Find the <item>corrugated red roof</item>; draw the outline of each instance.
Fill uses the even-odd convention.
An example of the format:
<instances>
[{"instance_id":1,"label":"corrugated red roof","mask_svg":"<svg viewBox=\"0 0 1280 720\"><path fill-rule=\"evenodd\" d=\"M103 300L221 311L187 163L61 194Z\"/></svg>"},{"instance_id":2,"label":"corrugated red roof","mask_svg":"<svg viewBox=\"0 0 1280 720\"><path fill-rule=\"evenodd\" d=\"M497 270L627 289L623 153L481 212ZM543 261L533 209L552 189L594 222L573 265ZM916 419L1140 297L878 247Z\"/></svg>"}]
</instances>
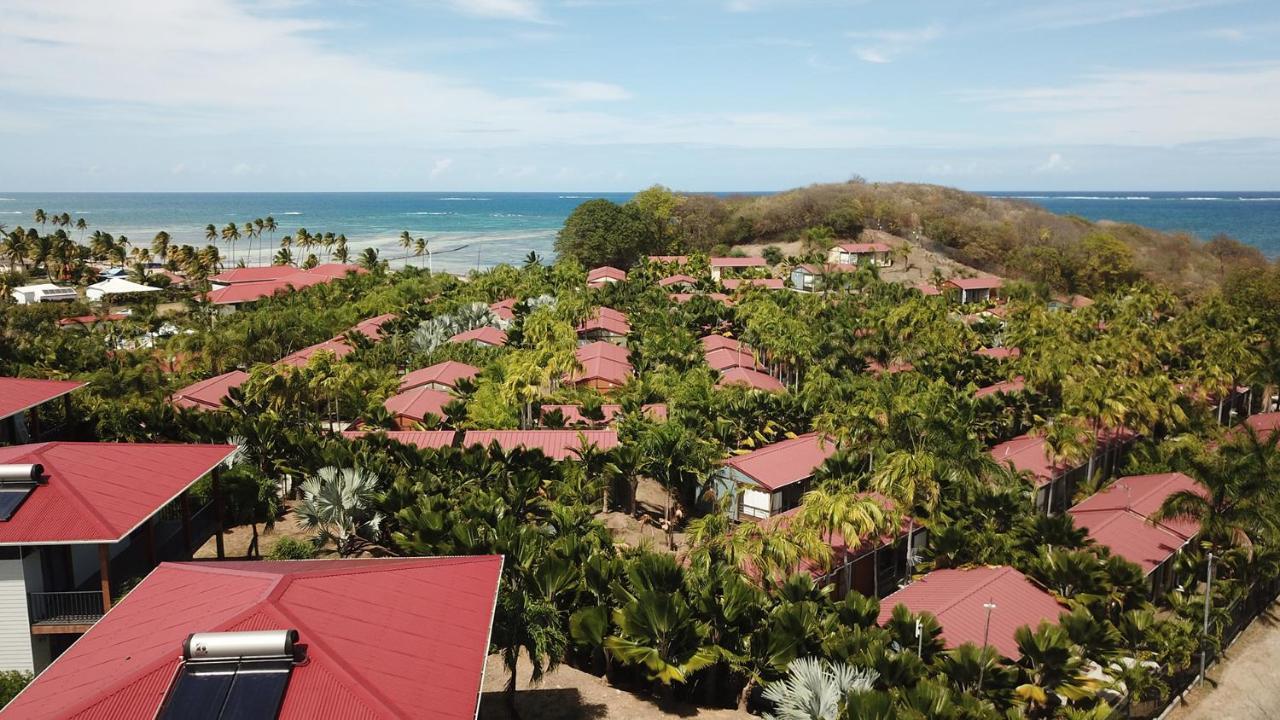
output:
<instances>
[{"instance_id":1,"label":"corrugated red roof","mask_svg":"<svg viewBox=\"0 0 1280 720\"><path fill-rule=\"evenodd\" d=\"M1066 610L1053 596L1011 567L997 566L965 569L936 570L882 600L878 624L884 624L890 618L894 607L900 603L916 614L927 612L933 614L941 625L946 648L953 649L967 642L982 647L987 614L984 604L993 603L997 606L991 611L988 643L1006 657L1017 658L1021 656L1014 635L1017 628L1026 625L1034 629L1044 620L1056 625L1059 615Z\"/></svg>"},{"instance_id":2,"label":"corrugated red roof","mask_svg":"<svg viewBox=\"0 0 1280 720\"><path fill-rule=\"evenodd\" d=\"M778 392L785 391L785 386L778 380L764 373L741 367L733 367L721 372L721 380L717 383L717 387L725 387L737 385L742 385L756 390L770 392Z\"/></svg>"},{"instance_id":3,"label":"corrugated red roof","mask_svg":"<svg viewBox=\"0 0 1280 720\"><path fill-rule=\"evenodd\" d=\"M455 343L476 342L482 344L498 347L506 346L507 340L507 333L489 325L453 335L449 341Z\"/></svg>"},{"instance_id":4,"label":"corrugated red roof","mask_svg":"<svg viewBox=\"0 0 1280 720\"><path fill-rule=\"evenodd\" d=\"M191 409L220 409L231 388L237 388L249 378L249 374L237 369L217 376L199 381L174 392L169 398L169 402L176 407Z\"/></svg>"},{"instance_id":5,"label":"corrugated red roof","mask_svg":"<svg viewBox=\"0 0 1280 720\"><path fill-rule=\"evenodd\" d=\"M1245 420L1246 424L1264 437L1270 433L1280 430L1280 412L1273 412L1271 413L1259 413L1251 416Z\"/></svg>"},{"instance_id":6,"label":"corrugated red roof","mask_svg":"<svg viewBox=\"0 0 1280 720\"><path fill-rule=\"evenodd\" d=\"M629 363L629 351L625 348L603 341L594 341L578 348L576 355L580 362L594 358L601 358L620 363Z\"/></svg>"},{"instance_id":7,"label":"corrugated red roof","mask_svg":"<svg viewBox=\"0 0 1280 720\"><path fill-rule=\"evenodd\" d=\"M719 372L735 367L742 367L754 370L764 370L764 365L757 361L751 349L742 344L742 350L737 350L726 347L712 349L705 352L705 359L708 365Z\"/></svg>"},{"instance_id":8,"label":"corrugated red roof","mask_svg":"<svg viewBox=\"0 0 1280 720\"><path fill-rule=\"evenodd\" d=\"M424 717L472 720L476 715L502 563L500 556L475 557L162 564L4 709L4 718L112 720L154 717L177 671L183 641L192 633L296 628L308 660L294 667L278 719L342 718L346 720L395 720Z\"/></svg>"},{"instance_id":9,"label":"corrugated red roof","mask_svg":"<svg viewBox=\"0 0 1280 720\"><path fill-rule=\"evenodd\" d=\"M321 275L310 274L295 270L291 273L278 279L255 282L240 282L209 292L207 298L209 303L216 305L226 305L253 302L280 293L285 293L328 282L331 278Z\"/></svg>"},{"instance_id":10,"label":"corrugated red roof","mask_svg":"<svg viewBox=\"0 0 1280 720\"><path fill-rule=\"evenodd\" d=\"M1088 530L1090 537L1100 544L1109 547L1113 553L1139 565L1149 573L1175 553L1189 540L1199 533L1199 524L1191 520L1179 519L1156 523L1150 520L1170 495L1184 491L1204 492L1203 488L1193 479L1180 472L1119 478L1111 485L1068 510L1078 527Z\"/></svg>"},{"instance_id":11,"label":"corrugated red roof","mask_svg":"<svg viewBox=\"0 0 1280 720\"><path fill-rule=\"evenodd\" d=\"M456 398L448 392L437 390L425 386L411 389L388 398L384 403L385 408L394 416L407 418L414 421L421 422L430 414L443 419L445 415L444 406Z\"/></svg>"},{"instance_id":12,"label":"corrugated red roof","mask_svg":"<svg viewBox=\"0 0 1280 720\"><path fill-rule=\"evenodd\" d=\"M488 305L490 309L498 318L505 320L514 320L514 307L518 301L514 298L507 298Z\"/></svg>"},{"instance_id":13,"label":"corrugated red roof","mask_svg":"<svg viewBox=\"0 0 1280 720\"><path fill-rule=\"evenodd\" d=\"M661 287L665 288L674 285L681 284L696 285L697 280L690 276L682 274L676 274L660 279L657 284Z\"/></svg>"},{"instance_id":14,"label":"corrugated red roof","mask_svg":"<svg viewBox=\"0 0 1280 720\"><path fill-rule=\"evenodd\" d=\"M86 315L58 319L57 323L59 326L64 327L75 325L91 325L101 322L118 322L127 319L129 315L121 313L111 313L103 316L91 315Z\"/></svg>"},{"instance_id":15,"label":"corrugated red roof","mask_svg":"<svg viewBox=\"0 0 1280 720\"><path fill-rule=\"evenodd\" d=\"M601 381L616 385L624 385L633 375L633 368L628 359L628 350L603 341L596 341L581 347L575 352L582 369L568 375L568 382L575 383Z\"/></svg>"},{"instance_id":16,"label":"corrugated red roof","mask_svg":"<svg viewBox=\"0 0 1280 720\"><path fill-rule=\"evenodd\" d=\"M86 385L86 382L63 380L49 380L43 379L0 377L0 419L7 418L49 401L56 399Z\"/></svg>"},{"instance_id":17,"label":"corrugated red roof","mask_svg":"<svg viewBox=\"0 0 1280 720\"><path fill-rule=\"evenodd\" d=\"M805 263L795 266L812 275L831 274L851 272L855 272L860 269L858 265L846 263Z\"/></svg>"},{"instance_id":18,"label":"corrugated red roof","mask_svg":"<svg viewBox=\"0 0 1280 720\"><path fill-rule=\"evenodd\" d=\"M1025 380L1020 376L1010 380L1004 381L975 390L974 398L981 398L998 394L1009 394L1021 392L1025 389Z\"/></svg>"},{"instance_id":19,"label":"corrugated red roof","mask_svg":"<svg viewBox=\"0 0 1280 720\"><path fill-rule=\"evenodd\" d=\"M723 287L729 290L736 290L741 287L758 287L775 290L780 290L784 288L784 283L782 279L778 278L753 278L749 279L731 278L721 280Z\"/></svg>"},{"instance_id":20,"label":"corrugated red roof","mask_svg":"<svg viewBox=\"0 0 1280 720\"><path fill-rule=\"evenodd\" d=\"M361 321L349 330L363 335L375 342L381 340L383 336L382 327L387 323L399 317L394 313L388 313L377 316Z\"/></svg>"},{"instance_id":21,"label":"corrugated red roof","mask_svg":"<svg viewBox=\"0 0 1280 720\"><path fill-rule=\"evenodd\" d=\"M624 336L629 334L631 329L626 315L610 308L600 307L595 310L590 317L576 328L579 334L595 330L603 330L611 334Z\"/></svg>"},{"instance_id":22,"label":"corrugated red roof","mask_svg":"<svg viewBox=\"0 0 1280 720\"><path fill-rule=\"evenodd\" d=\"M360 275L369 273L365 268L353 264L331 263L324 263L309 269L303 270L303 272L324 277L331 279L340 279L345 278L348 274L353 273Z\"/></svg>"},{"instance_id":23,"label":"corrugated red roof","mask_svg":"<svg viewBox=\"0 0 1280 720\"><path fill-rule=\"evenodd\" d=\"M926 296L936 296L941 295L941 291L937 287L930 283L926 282L922 282L912 286Z\"/></svg>"},{"instance_id":24,"label":"corrugated red roof","mask_svg":"<svg viewBox=\"0 0 1280 720\"><path fill-rule=\"evenodd\" d=\"M1020 349L1015 347L1013 348L1008 347L988 348L985 347L975 351L975 354L995 359L1008 359L1021 357L1022 354Z\"/></svg>"},{"instance_id":25,"label":"corrugated red roof","mask_svg":"<svg viewBox=\"0 0 1280 720\"><path fill-rule=\"evenodd\" d=\"M383 435L392 440L421 449L438 449L451 446L457 433L452 430L406 431L370 430L372 431L347 431L342 433L343 437L350 439L357 439L373 435Z\"/></svg>"},{"instance_id":26,"label":"corrugated red roof","mask_svg":"<svg viewBox=\"0 0 1280 720\"><path fill-rule=\"evenodd\" d=\"M771 444L751 452L726 459L723 464L733 468L752 479L762 487L771 492L811 477L817 468L837 450L830 439L813 432L794 438Z\"/></svg>"},{"instance_id":27,"label":"corrugated red roof","mask_svg":"<svg viewBox=\"0 0 1280 720\"><path fill-rule=\"evenodd\" d=\"M625 271L611 266L605 266L592 269L588 272L587 279L587 283L597 283L609 280L618 281L622 281L626 279L627 275Z\"/></svg>"},{"instance_id":28,"label":"corrugated red roof","mask_svg":"<svg viewBox=\"0 0 1280 720\"><path fill-rule=\"evenodd\" d=\"M566 426L587 425L599 424L585 417L582 406L576 405L541 405L540 412L545 415L553 411L559 411L564 418ZM622 404L602 404L600 408L603 419L598 423L611 425L622 411ZM646 404L641 407L643 412L653 420L666 420L668 415L668 407L664 404Z\"/></svg>"},{"instance_id":29,"label":"corrugated red roof","mask_svg":"<svg viewBox=\"0 0 1280 720\"><path fill-rule=\"evenodd\" d=\"M451 388L456 387L459 380L472 378L480 374L480 369L471 365L455 361L447 361L416 370L405 375L401 379L399 389L403 391L430 384L440 384Z\"/></svg>"},{"instance_id":30,"label":"corrugated red roof","mask_svg":"<svg viewBox=\"0 0 1280 720\"><path fill-rule=\"evenodd\" d=\"M463 441L464 447L481 446L486 447L495 442L506 451L518 448L541 450L547 457L557 461L577 458L573 451L582 447L583 438L602 452L618 447L618 436L615 430L514 430L483 431L471 430L466 432Z\"/></svg>"},{"instance_id":31,"label":"corrugated red roof","mask_svg":"<svg viewBox=\"0 0 1280 720\"><path fill-rule=\"evenodd\" d=\"M227 458L236 448L229 445L209 445L53 442L0 448L0 464L42 464L48 482L35 488L9 521L0 522L0 545L32 545L66 543L117 542Z\"/></svg>"},{"instance_id":32,"label":"corrugated red roof","mask_svg":"<svg viewBox=\"0 0 1280 720\"><path fill-rule=\"evenodd\" d=\"M1002 278L991 276L993 277L965 278L954 278L947 280L944 284L964 290L994 289L1002 287Z\"/></svg>"},{"instance_id":33,"label":"corrugated red roof","mask_svg":"<svg viewBox=\"0 0 1280 720\"><path fill-rule=\"evenodd\" d=\"M754 354L754 350L747 345L735 339L720 335L708 335L699 339L705 351L703 352L717 349L728 349L736 351L741 350L747 354Z\"/></svg>"},{"instance_id":34,"label":"corrugated red roof","mask_svg":"<svg viewBox=\"0 0 1280 720\"><path fill-rule=\"evenodd\" d=\"M238 268L234 268L209 277L210 282L224 284L237 284L278 280L300 272L297 267L282 265L274 265Z\"/></svg>"},{"instance_id":35,"label":"corrugated red roof","mask_svg":"<svg viewBox=\"0 0 1280 720\"><path fill-rule=\"evenodd\" d=\"M1050 460L1048 445L1044 437L1026 434L994 446L989 452L995 461L1002 465L1011 465L1017 471L1031 473L1038 487L1045 485L1074 467Z\"/></svg>"},{"instance_id":36,"label":"corrugated red roof","mask_svg":"<svg viewBox=\"0 0 1280 720\"><path fill-rule=\"evenodd\" d=\"M275 363L278 366L285 366L302 367L308 364L311 358L321 352L332 352L336 358L341 359L355 350L344 340L339 338L327 340L299 350L286 356Z\"/></svg>"}]
</instances>

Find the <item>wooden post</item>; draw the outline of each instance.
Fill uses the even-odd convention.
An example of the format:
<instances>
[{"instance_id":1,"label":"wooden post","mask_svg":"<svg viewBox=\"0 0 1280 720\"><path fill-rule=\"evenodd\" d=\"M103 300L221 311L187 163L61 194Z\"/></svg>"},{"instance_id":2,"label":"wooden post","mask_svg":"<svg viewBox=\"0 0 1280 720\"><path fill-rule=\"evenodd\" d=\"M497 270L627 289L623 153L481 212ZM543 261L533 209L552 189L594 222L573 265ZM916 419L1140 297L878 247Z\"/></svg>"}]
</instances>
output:
<instances>
[{"instance_id":1,"label":"wooden post","mask_svg":"<svg viewBox=\"0 0 1280 720\"><path fill-rule=\"evenodd\" d=\"M112 602L111 595L109 569L110 559L109 544L103 543L98 545L98 553L99 557L102 603L104 614L110 610Z\"/></svg>"},{"instance_id":2,"label":"wooden post","mask_svg":"<svg viewBox=\"0 0 1280 720\"><path fill-rule=\"evenodd\" d=\"M224 528L224 509L220 481L220 468L215 468L211 475L211 486L214 497L216 522L215 533L216 553L217 559L225 559L224 540L223 536Z\"/></svg>"},{"instance_id":3,"label":"wooden post","mask_svg":"<svg viewBox=\"0 0 1280 720\"><path fill-rule=\"evenodd\" d=\"M28 412L29 425L28 430L28 434L32 442L39 442L41 439L39 406L31 408Z\"/></svg>"},{"instance_id":4,"label":"wooden post","mask_svg":"<svg viewBox=\"0 0 1280 720\"><path fill-rule=\"evenodd\" d=\"M182 528L185 549L188 557L193 553L190 520L190 505L188 492L184 491L180 496L180 504Z\"/></svg>"},{"instance_id":5,"label":"wooden post","mask_svg":"<svg viewBox=\"0 0 1280 720\"><path fill-rule=\"evenodd\" d=\"M155 526L154 517L145 521L144 533L145 535L145 550L150 568L154 568L157 564L157 555Z\"/></svg>"}]
</instances>

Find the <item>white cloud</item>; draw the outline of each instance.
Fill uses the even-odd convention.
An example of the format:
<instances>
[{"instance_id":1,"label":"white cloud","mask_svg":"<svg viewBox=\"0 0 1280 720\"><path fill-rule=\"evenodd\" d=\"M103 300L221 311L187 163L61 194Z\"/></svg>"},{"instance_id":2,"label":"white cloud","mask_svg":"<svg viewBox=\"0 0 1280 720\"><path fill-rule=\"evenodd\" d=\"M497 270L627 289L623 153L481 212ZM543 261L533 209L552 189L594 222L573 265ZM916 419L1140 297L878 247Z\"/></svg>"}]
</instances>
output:
<instances>
[{"instance_id":1,"label":"white cloud","mask_svg":"<svg viewBox=\"0 0 1280 720\"><path fill-rule=\"evenodd\" d=\"M627 100L631 98L631 94L624 88L618 85L604 82L584 81L547 81L539 84L543 87L554 92L558 97L568 101L593 102L606 102Z\"/></svg>"},{"instance_id":2,"label":"white cloud","mask_svg":"<svg viewBox=\"0 0 1280 720\"><path fill-rule=\"evenodd\" d=\"M533 0L444 0L445 4L451 7L458 12L472 16L517 21L543 23L547 21L539 4Z\"/></svg>"},{"instance_id":3,"label":"white cloud","mask_svg":"<svg viewBox=\"0 0 1280 720\"><path fill-rule=\"evenodd\" d=\"M921 28L909 29L867 31L858 31L846 33L847 37L857 41L853 50L857 57L866 62L878 64L890 63L907 53L942 36L943 30L939 24L932 24Z\"/></svg>"},{"instance_id":4,"label":"white cloud","mask_svg":"<svg viewBox=\"0 0 1280 720\"><path fill-rule=\"evenodd\" d=\"M1070 164L1066 161L1061 153L1053 152L1048 157L1043 163L1034 168L1034 172L1038 173L1065 172L1071 169Z\"/></svg>"},{"instance_id":5,"label":"white cloud","mask_svg":"<svg viewBox=\"0 0 1280 720\"><path fill-rule=\"evenodd\" d=\"M429 174L430 178L435 179L450 169L454 162L452 158L440 158L435 161Z\"/></svg>"},{"instance_id":6,"label":"white cloud","mask_svg":"<svg viewBox=\"0 0 1280 720\"><path fill-rule=\"evenodd\" d=\"M1075 0L1069 3L1027 3L1019 5L1021 9L1007 16L1009 24L1022 29L1063 29L1089 26L1136 20L1167 14L1191 11L1238 2L1238 0Z\"/></svg>"}]
</instances>

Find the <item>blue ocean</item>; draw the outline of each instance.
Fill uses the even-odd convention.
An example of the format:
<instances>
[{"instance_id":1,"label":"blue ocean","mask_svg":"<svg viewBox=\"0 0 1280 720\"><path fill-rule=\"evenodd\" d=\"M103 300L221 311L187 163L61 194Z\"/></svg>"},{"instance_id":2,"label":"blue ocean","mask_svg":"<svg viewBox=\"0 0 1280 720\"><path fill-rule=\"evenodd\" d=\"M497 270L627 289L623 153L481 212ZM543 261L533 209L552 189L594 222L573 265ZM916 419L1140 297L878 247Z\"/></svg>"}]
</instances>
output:
<instances>
[{"instance_id":1,"label":"blue ocean","mask_svg":"<svg viewBox=\"0 0 1280 720\"><path fill-rule=\"evenodd\" d=\"M166 230L177 243L206 244L204 227L211 223L218 227L272 215L280 227L273 237L257 241L251 257L247 240L240 239L234 254L251 262L260 254L265 261L283 236L303 227L312 233L329 232L346 234L353 255L370 246L395 264L425 262L425 258L408 258L396 239L403 230L428 240L436 269L460 271L503 263L519 263L532 251L550 260L556 232L575 206L596 196L624 202L631 194L576 192L550 193L20 193L0 191L0 226L31 225L34 209L85 218L90 228L127 236L136 244L148 245L157 231ZM1020 198L1053 211L1098 220L1132 222L1164 230L1184 230L1206 239L1223 232L1257 247L1270 257L1280 256L1280 193L1193 192L1185 193L1128 192L1124 193L1074 192L1061 193L991 192L990 196ZM230 257L232 249L222 244L223 255Z\"/></svg>"}]
</instances>

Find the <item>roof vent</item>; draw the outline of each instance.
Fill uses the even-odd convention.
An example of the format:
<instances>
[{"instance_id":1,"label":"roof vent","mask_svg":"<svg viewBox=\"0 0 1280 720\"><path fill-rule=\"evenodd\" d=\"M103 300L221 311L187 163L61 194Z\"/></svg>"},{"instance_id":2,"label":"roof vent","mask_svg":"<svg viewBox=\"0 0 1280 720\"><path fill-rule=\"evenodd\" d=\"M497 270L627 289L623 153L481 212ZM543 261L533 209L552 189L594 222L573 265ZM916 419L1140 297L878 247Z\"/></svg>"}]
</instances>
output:
<instances>
[{"instance_id":1,"label":"roof vent","mask_svg":"<svg viewBox=\"0 0 1280 720\"><path fill-rule=\"evenodd\" d=\"M36 486L45 482L43 465L39 464L0 464L0 521L7 522L29 496Z\"/></svg>"},{"instance_id":2,"label":"roof vent","mask_svg":"<svg viewBox=\"0 0 1280 720\"><path fill-rule=\"evenodd\" d=\"M156 720L273 720L278 717L293 667L305 660L305 646L298 644L297 629L264 631L196 633L188 636L182 647L182 662Z\"/></svg>"}]
</instances>

